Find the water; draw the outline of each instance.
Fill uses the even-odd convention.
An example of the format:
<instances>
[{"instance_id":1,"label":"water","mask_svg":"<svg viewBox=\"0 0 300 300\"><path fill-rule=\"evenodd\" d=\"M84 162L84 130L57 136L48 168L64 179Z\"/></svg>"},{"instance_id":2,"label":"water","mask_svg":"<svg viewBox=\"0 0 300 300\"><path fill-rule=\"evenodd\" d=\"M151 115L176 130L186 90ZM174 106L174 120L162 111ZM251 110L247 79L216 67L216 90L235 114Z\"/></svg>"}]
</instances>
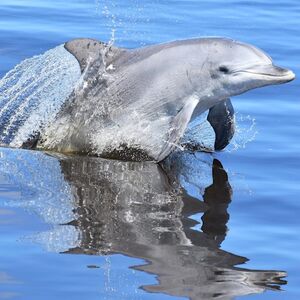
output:
<instances>
[{"instance_id":1,"label":"water","mask_svg":"<svg viewBox=\"0 0 300 300\"><path fill-rule=\"evenodd\" d=\"M1 149L0 172L1 239L0 266L0 298L33 299L167 299L230 299L235 297L245 299L298 299L300 294L299 285L299 202L299 112L298 98L299 80L289 84L257 90L232 99L239 124L239 133L231 146L226 151L212 155L207 154L187 155L168 162L161 168L148 163L139 164L73 156L69 157L39 152ZM0 7L0 67L1 77L23 59L42 53L74 37L89 37L107 41L113 37L118 46L133 48L166 41L206 35L230 37L256 45L269 53L277 64L287 67L299 74L300 5L294 0L274 2L268 1L217 1L77 1L67 3L60 1L40 1L2 0Z\"/></svg>"},{"instance_id":2,"label":"water","mask_svg":"<svg viewBox=\"0 0 300 300\"><path fill-rule=\"evenodd\" d=\"M80 77L81 73L75 57L66 54L63 44L48 51L44 54L26 60L19 64L4 77L1 81L1 109L0 113L1 123L1 143L15 147L20 147L33 132L41 130L42 126L49 126L54 120L55 115L58 113L66 98L69 97Z\"/></svg>"}]
</instances>

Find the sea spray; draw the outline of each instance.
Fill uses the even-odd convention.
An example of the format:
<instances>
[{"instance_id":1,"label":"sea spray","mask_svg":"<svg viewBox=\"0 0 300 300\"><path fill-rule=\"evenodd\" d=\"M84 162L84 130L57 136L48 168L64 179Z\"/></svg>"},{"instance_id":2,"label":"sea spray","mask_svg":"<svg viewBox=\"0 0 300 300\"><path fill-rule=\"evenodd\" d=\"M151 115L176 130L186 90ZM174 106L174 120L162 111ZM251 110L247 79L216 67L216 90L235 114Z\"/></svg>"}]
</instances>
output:
<instances>
[{"instance_id":1,"label":"sea spray","mask_svg":"<svg viewBox=\"0 0 300 300\"><path fill-rule=\"evenodd\" d=\"M136 46L144 46L150 42L145 42L149 37L145 30L145 24L149 23L151 19L148 12L149 8L148 6L155 6L155 2L147 3L137 0L131 0L121 3L117 1L100 0L96 0L95 3L96 7L95 11L98 16L105 19L105 24L111 34L110 41L113 41L113 45L116 41L120 44L129 41Z\"/></svg>"},{"instance_id":2,"label":"sea spray","mask_svg":"<svg viewBox=\"0 0 300 300\"><path fill-rule=\"evenodd\" d=\"M234 136L230 144L226 149L225 151L230 152L246 148L246 145L251 142L254 141L258 132L256 128L256 119L249 115L244 115L237 112L235 115L236 125L235 135Z\"/></svg>"},{"instance_id":3,"label":"sea spray","mask_svg":"<svg viewBox=\"0 0 300 300\"><path fill-rule=\"evenodd\" d=\"M0 81L0 143L15 147L19 147L33 134L54 121L56 115L65 101L70 95L81 75L78 63L74 56L73 56L65 50L63 44L42 54L25 60L18 65L4 76Z\"/></svg>"}]
</instances>

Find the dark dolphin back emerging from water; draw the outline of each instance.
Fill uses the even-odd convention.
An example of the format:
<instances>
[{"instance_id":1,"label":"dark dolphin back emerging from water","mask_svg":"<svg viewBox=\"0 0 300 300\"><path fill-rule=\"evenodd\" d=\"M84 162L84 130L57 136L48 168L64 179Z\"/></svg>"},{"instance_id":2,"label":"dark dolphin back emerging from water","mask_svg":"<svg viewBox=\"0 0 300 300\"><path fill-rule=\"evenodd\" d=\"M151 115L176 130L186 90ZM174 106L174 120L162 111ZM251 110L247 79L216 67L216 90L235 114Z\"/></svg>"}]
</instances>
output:
<instances>
[{"instance_id":1,"label":"dark dolphin back emerging from water","mask_svg":"<svg viewBox=\"0 0 300 300\"><path fill-rule=\"evenodd\" d=\"M71 41L48 52L48 66L44 66L41 61L44 55L26 61L5 76L0 83L1 98L0 102L1 142L16 147L39 148L64 152L79 152L119 158L143 160L148 159L160 161L167 157L175 148L183 144L189 148L213 150L223 149L229 142L234 132L233 108L228 97L240 94L251 89L274 84L284 83L293 80L294 74L290 71L274 66L270 58L260 50L250 45L223 38L205 38L179 41L132 50L121 49L91 39L80 39ZM199 126L198 118L209 110L208 118L203 121L207 126ZM202 129L211 127L210 136ZM203 141L203 137L210 142L208 148ZM27 64L32 68L31 72L26 71Z\"/></svg>"}]
</instances>

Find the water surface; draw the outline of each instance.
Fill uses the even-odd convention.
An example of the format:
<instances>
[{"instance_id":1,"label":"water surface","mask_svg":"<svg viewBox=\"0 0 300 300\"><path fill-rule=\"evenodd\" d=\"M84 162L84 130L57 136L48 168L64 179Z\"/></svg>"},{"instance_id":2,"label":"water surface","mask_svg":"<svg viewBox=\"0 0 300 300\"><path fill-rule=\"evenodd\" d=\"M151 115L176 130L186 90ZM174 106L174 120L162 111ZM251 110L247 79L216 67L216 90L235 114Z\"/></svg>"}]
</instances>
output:
<instances>
[{"instance_id":1,"label":"water surface","mask_svg":"<svg viewBox=\"0 0 300 300\"><path fill-rule=\"evenodd\" d=\"M257 90L232 99L239 123L239 131L233 144L228 150L213 155L205 154L172 156L163 166L146 163L130 163L83 157L66 156L39 152L5 149L0 149L0 299L234 299L298 299L300 295L299 282L299 195L300 118L299 95L299 80L289 84ZM292 69L297 75L300 70L298 55L300 51L300 6L297 0L279 1L227 1L225 6L224 1L101 1L75 0L71 2L36 0L31 1L3 0L0 5L0 75L2 76L22 60L45 51L74 37L89 37L107 41L114 37L116 45L131 48L172 40L208 35L230 37L256 45L270 54L276 63Z\"/></svg>"}]
</instances>

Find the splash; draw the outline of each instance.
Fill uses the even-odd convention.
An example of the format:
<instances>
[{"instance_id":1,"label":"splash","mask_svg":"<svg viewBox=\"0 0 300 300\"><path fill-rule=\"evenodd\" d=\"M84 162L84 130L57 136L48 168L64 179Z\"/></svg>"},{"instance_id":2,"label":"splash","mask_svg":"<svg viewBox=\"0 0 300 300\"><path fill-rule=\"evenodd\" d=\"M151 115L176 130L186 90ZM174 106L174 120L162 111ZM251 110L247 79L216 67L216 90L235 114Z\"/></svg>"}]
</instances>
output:
<instances>
[{"instance_id":1,"label":"splash","mask_svg":"<svg viewBox=\"0 0 300 300\"><path fill-rule=\"evenodd\" d=\"M111 37L109 43L114 44L117 39L119 43L129 38L131 42L134 42L141 46L146 46L145 40L147 39L146 33L144 29L140 28L140 24L144 24L150 22L149 14L146 8L149 4L136 0L131 0L124 2L124 4L117 1L99 0L95 0L96 10L96 15L97 15L106 19L106 25L111 33Z\"/></svg>"},{"instance_id":2,"label":"splash","mask_svg":"<svg viewBox=\"0 0 300 300\"><path fill-rule=\"evenodd\" d=\"M235 117L236 127L235 134L231 142L228 146L225 151L230 152L246 148L247 144L255 140L256 136L258 132L256 128L256 119L249 115L244 115L237 113L236 113Z\"/></svg>"},{"instance_id":3,"label":"splash","mask_svg":"<svg viewBox=\"0 0 300 300\"><path fill-rule=\"evenodd\" d=\"M183 138L182 143L186 149L195 151L193 150L208 152L214 152L215 133L211 125L207 120L208 111L198 117L193 121L189 125L185 134ZM227 146L225 151L230 152L246 148L247 144L255 140L257 134L256 125L256 119L248 115L244 115L237 113L234 115L235 121L235 133L232 140L228 146Z\"/></svg>"},{"instance_id":4,"label":"splash","mask_svg":"<svg viewBox=\"0 0 300 300\"><path fill-rule=\"evenodd\" d=\"M25 140L32 134L53 121L57 113L74 88L74 86L80 77L80 69L76 59L65 50L63 44L42 54L23 61L7 74L0 81L0 143L15 147L20 147Z\"/></svg>"}]
</instances>

